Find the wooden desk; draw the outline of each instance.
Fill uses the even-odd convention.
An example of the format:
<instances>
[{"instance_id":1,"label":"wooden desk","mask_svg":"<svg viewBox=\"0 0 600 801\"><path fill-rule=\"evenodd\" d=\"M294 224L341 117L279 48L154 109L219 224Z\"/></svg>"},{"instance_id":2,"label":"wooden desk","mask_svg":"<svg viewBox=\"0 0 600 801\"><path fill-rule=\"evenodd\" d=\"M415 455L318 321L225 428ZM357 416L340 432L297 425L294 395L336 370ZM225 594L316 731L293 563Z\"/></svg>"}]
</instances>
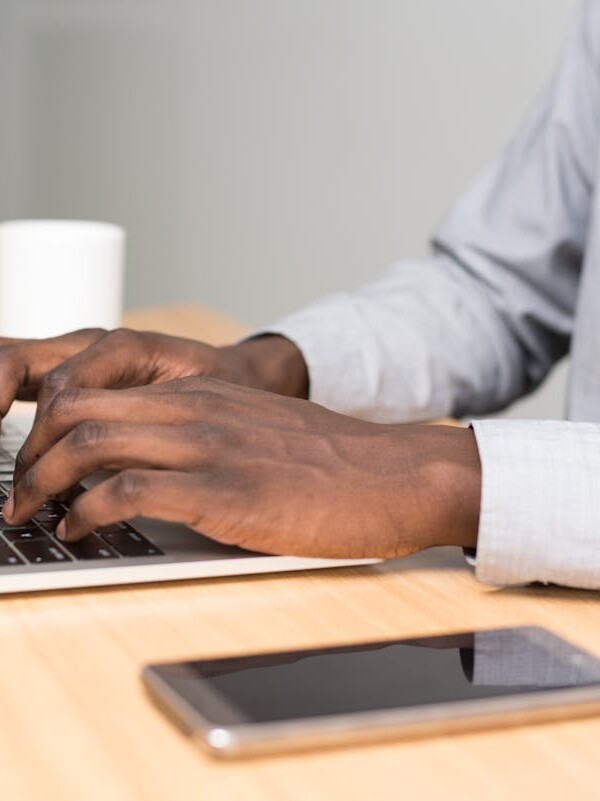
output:
<instances>
[{"instance_id":1,"label":"wooden desk","mask_svg":"<svg viewBox=\"0 0 600 801\"><path fill-rule=\"evenodd\" d=\"M4 801L185 801L192 799L231 801L306 801L427 799L477 800L599 798L598 758L600 719L416 741L267 758L237 763L219 763L200 753L147 700L138 675L146 662L201 656L231 655L256 650L302 647L516 624L542 624L600 655L600 598L594 593L545 588L495 591L478 584L456 550L442 549L380 566L307 573L0 597L0 798ZM243 328L196 308L130 314L131 326L156 328L220 341L243 334Z\"/></svg>"}]
</instances>

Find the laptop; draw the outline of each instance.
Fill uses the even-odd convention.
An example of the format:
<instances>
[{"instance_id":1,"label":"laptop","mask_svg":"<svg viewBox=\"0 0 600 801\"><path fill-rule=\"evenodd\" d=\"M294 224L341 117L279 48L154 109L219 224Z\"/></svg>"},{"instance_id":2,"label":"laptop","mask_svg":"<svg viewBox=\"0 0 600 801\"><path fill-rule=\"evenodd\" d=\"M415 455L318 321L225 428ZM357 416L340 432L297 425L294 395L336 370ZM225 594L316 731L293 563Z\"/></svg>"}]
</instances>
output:
<instances>
[{"instance_id":1,"label":"laptop","mask_svg":"<svg viewBox=\"0 0 600 801\"><path fill-rule=\"evenodd\" d=\"M264 555L220 544L181 525L140 518L98 530L76 543L62 543L54 535L54 529L68 507L62 503L50 500L26 526L12 527L5 523L0 513L0 594L62 589L280 572L370 564L380 560L333 560ZM11 413L2 423L0 438L0 508L6 498L11 483L15 457L31 425L33 413L20 413L16 415Z\"/></svg>"}]
</instances>

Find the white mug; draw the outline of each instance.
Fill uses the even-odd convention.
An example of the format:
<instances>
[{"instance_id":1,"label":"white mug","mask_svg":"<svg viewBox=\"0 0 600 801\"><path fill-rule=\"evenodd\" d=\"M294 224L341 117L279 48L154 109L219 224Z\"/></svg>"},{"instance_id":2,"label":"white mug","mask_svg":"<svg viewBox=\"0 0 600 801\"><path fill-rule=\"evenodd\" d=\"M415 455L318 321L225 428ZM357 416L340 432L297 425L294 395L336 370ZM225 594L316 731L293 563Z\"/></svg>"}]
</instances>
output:
<instances>
[{"instance_id":1,"label":"white mug","mask_svg":"<svg viewBox=\"0 0 600 801\"><path fill-rule=\"evenodd\" d=\"M125 246L125 231L118 226L106 223L62 220L20 220L0 223L0 336L24 338L41 338L53 336L73 330L92 327L113 328L120 324L122 312Z\"/></svg>"}]
</instances>

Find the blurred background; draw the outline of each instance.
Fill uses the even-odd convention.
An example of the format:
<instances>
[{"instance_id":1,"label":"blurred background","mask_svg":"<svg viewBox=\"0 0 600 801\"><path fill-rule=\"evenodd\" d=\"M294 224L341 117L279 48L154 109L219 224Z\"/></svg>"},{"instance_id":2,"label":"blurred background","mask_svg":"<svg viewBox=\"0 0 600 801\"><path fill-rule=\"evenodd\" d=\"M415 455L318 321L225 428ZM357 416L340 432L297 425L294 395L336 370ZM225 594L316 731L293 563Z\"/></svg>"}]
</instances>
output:
<instances>
[{"instance_id":1,"label":"blurred background","mask_svg":"<svg viewBox=\"0 0 600 801\"><path fill-rule=\"evenodd\" d=\"M498 153L553 70L578 2L571 0L0 0L0 218L57 217L107 220L124 225L129 236L126 304L130 307L196 301L253 325L263 325L321 294L368 280L396 258L426 253L429 236L452 201L479 168ZM561 364L539 392L509 411L512 416L562 416L566 367Z\"/></svg>"}]
</instances>

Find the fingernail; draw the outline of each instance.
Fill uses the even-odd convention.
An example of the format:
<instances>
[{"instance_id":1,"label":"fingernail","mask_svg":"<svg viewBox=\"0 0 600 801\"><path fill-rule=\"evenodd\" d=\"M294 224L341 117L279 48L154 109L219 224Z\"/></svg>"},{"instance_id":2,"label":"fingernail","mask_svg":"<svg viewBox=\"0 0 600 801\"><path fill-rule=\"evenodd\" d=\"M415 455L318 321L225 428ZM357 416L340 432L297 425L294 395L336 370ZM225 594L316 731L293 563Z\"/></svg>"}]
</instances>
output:
<instances>
[{"instance_id":1,"label":"fingernail","mask_svg":"<svg viewBox=\"0 0 600 801\"><path fill-rule=\"evenodd\" d=\"M67 536L67 529L65 519L64 517L59 523L56 529L56 536L61 540L66 540Z\"/></svg>"},{"instance_id":2,"label":"fingernail","mask_svg":"<svg viewBox=\"0 0 600 801\"><path fill-rule=\"evenodd\" d=\"M5 519L11 519L14 513L14 493L12 487L7 498L4 504L3 509L3 515Z\"/></svg>"}]
</instances>

